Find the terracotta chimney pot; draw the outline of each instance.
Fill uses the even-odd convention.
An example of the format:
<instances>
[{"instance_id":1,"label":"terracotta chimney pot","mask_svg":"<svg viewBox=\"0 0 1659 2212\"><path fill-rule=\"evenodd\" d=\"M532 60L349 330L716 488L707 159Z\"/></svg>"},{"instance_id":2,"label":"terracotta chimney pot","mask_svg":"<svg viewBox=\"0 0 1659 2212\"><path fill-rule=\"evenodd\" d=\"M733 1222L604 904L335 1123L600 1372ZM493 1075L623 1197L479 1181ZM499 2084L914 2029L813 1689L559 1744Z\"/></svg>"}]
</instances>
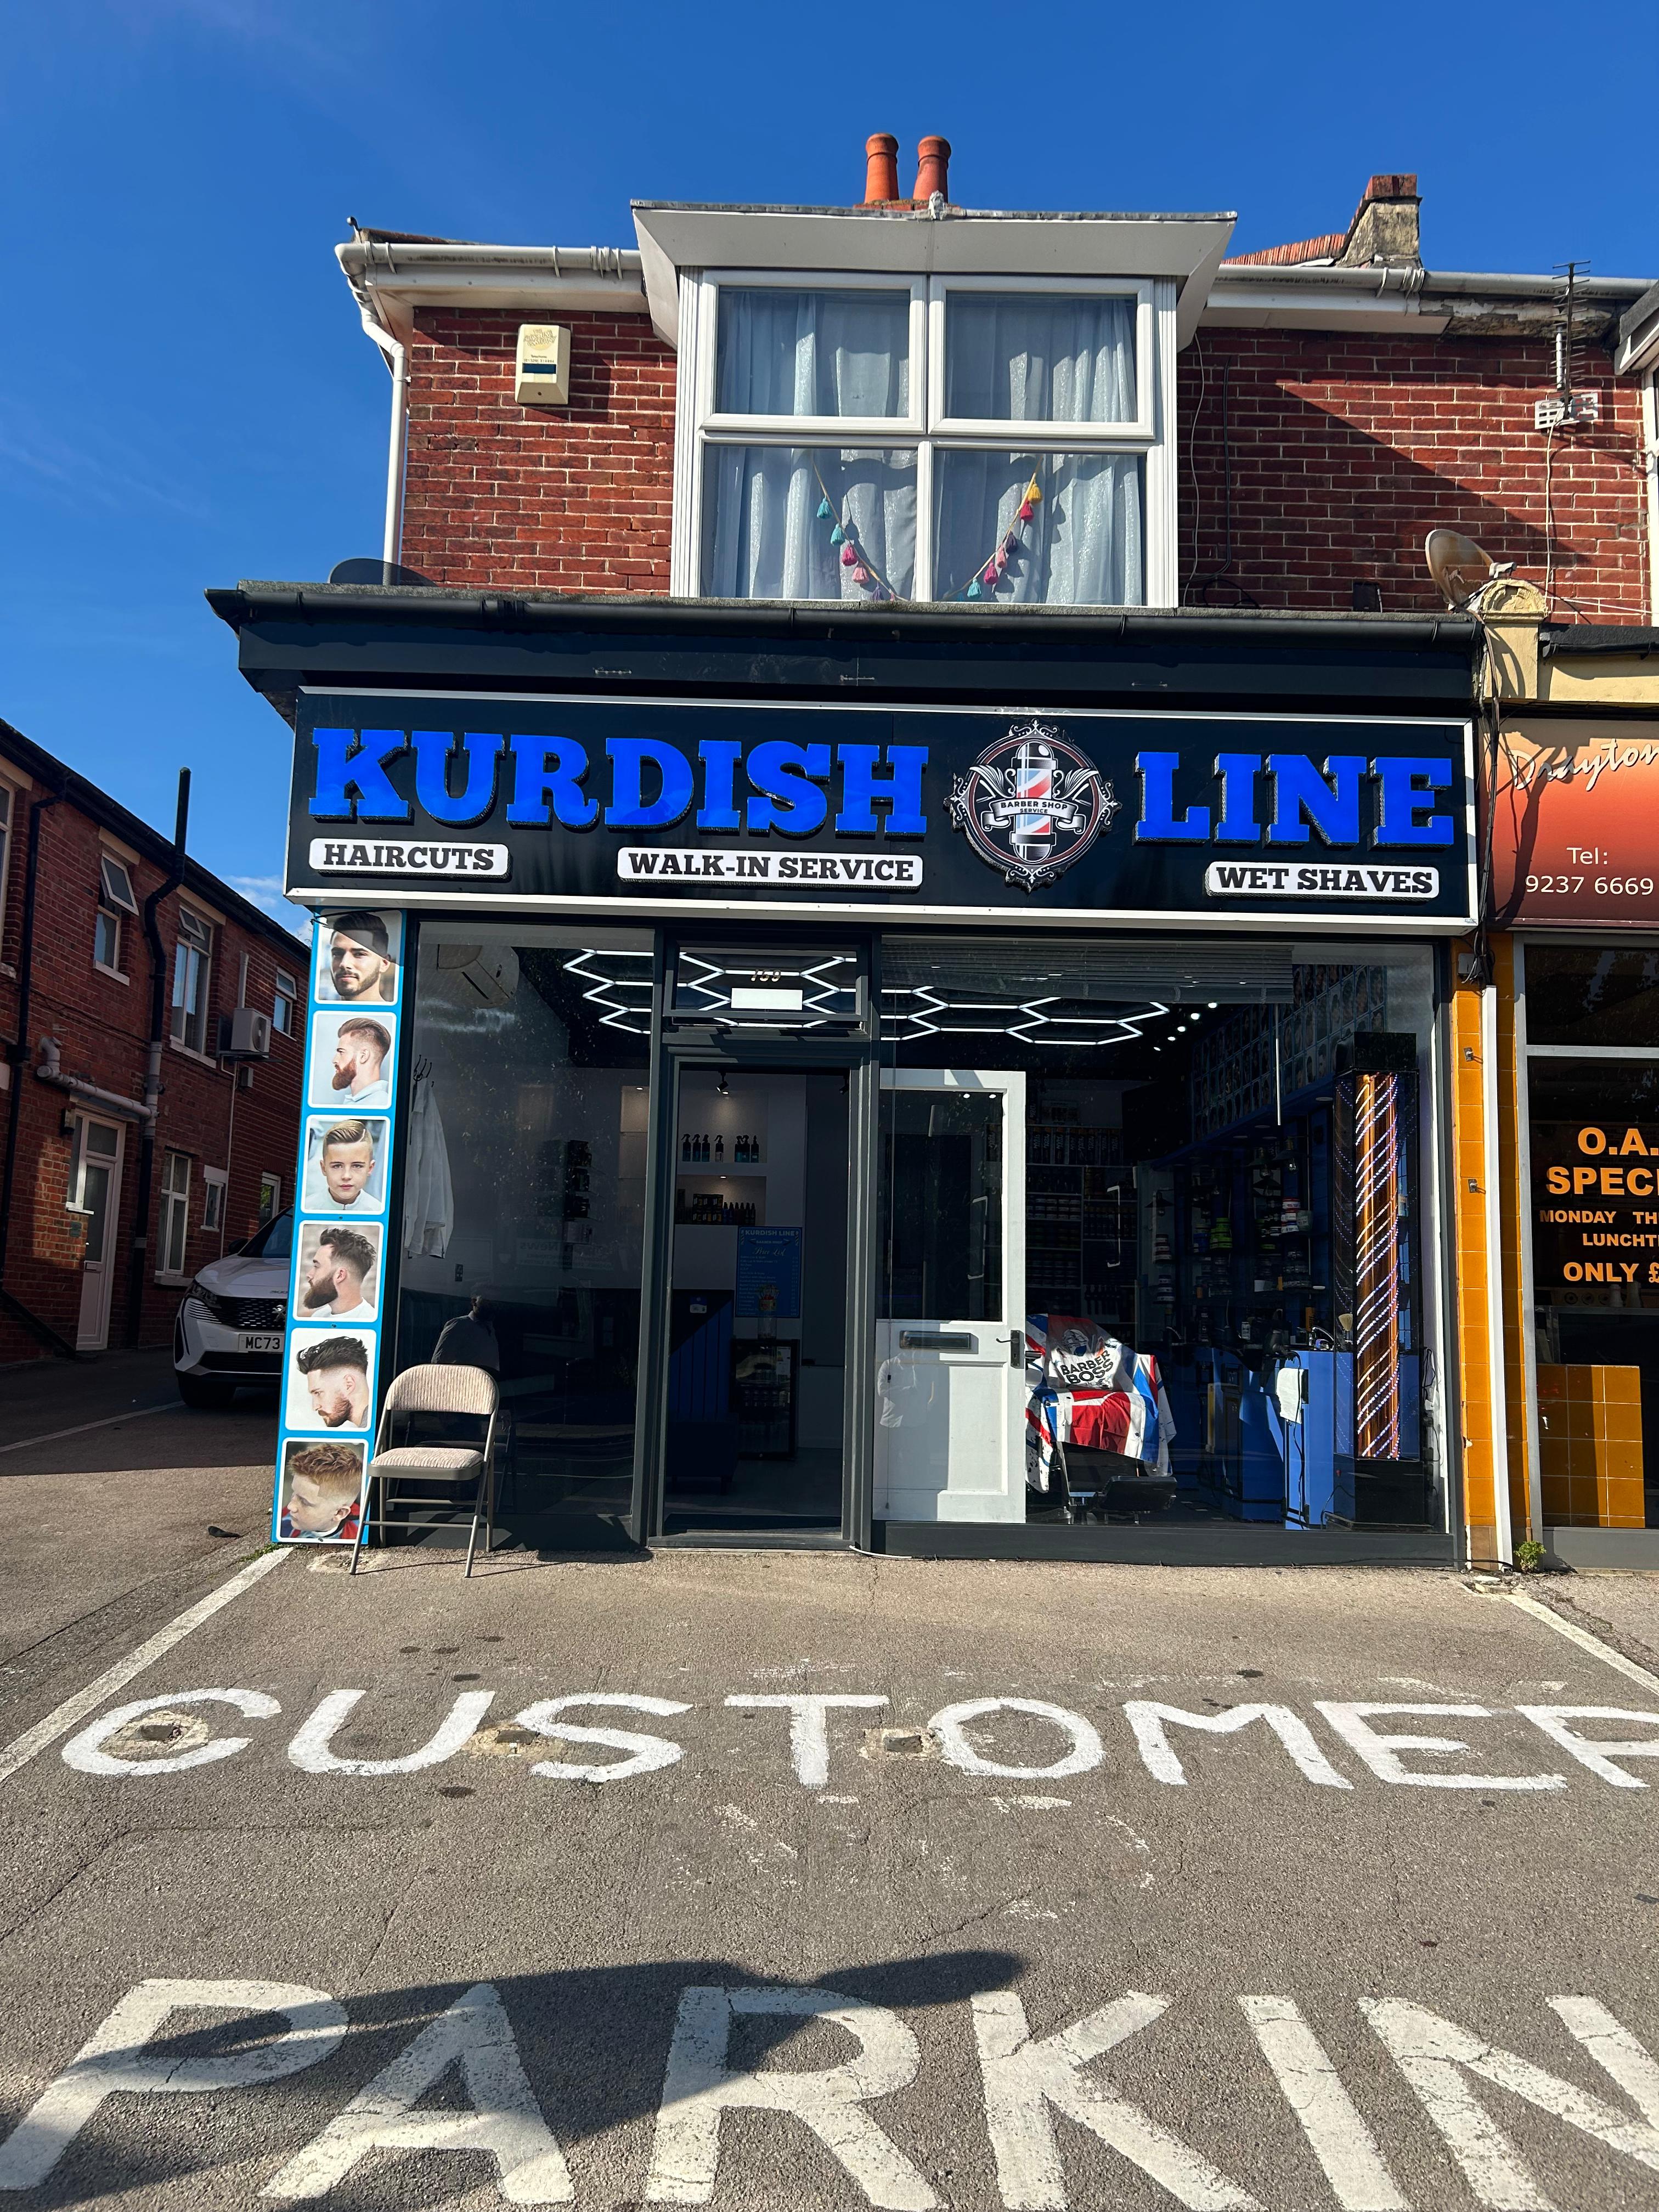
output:
<instances>
[{"instance_id":1,"label":"terracotta chimney pot","mask_svg":"<svg viewBox=\"0 0 1659 2212\"><path fill-rule=\"evenodd\" d=\"M950 142L942 137L932 136L921 139L918 148L919 167L913 198L916 203L925 204L936 191L948 200L948 164L951 150Z\"/></svg>"},{"instance_id":2,"label":"terracotta chimney pot","mask_svg":"<svg viewBox=\"0 0 1659 2212\"><path fill-rule=\"evenodd\" d=\"M898 197L896 160L898 143L895 135L883 132L872 135L866 141L866 175L864 204L870 205L896 201Z\"/></svg>"}]
</instances>

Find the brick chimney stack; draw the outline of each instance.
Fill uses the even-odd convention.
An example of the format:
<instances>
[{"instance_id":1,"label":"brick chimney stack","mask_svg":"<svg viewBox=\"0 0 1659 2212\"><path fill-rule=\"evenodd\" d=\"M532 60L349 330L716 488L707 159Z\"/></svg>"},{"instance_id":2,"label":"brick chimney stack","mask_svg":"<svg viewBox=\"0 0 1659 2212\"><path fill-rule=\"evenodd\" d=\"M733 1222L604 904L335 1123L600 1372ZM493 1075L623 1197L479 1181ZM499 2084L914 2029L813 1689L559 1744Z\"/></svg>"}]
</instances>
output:
<instances>
[{"instance_id":1,"label":"brick chimney stack","mask_svg":"<svg viewBox=\"0 0 1659 2212\"><path fill-rule=\"evenodd\" d=\"M1341 266L1387 265L1420 266L1419 177L1413 173L1373 174L1368 184L1336 262Z\"/></svg>"},{"instance_id":2,"label":"brick chimney stack","mask_svg":"<svg viewBox=\"0 0 1659 2212\"><path fill-rule=\"evenodd\" d=\"M951 149L950 143L943 137L931 136L920 140L918 149L919 166L913 198L916 204L925 206L935 192L948 200L948 165Z\"/></svg>"},{"instance_id":3,"label":"brick chimney stack","mask_svg":"<svg viewBox=\"0 0 1659 2212\"><path fill-rule=\"evenodd\" d=\"M866 206L896 202L898 196L896 159L898 141L893 134L882 132L870 136L866 141L866 179L864 202Z\"/></svg>"}]
</instances>

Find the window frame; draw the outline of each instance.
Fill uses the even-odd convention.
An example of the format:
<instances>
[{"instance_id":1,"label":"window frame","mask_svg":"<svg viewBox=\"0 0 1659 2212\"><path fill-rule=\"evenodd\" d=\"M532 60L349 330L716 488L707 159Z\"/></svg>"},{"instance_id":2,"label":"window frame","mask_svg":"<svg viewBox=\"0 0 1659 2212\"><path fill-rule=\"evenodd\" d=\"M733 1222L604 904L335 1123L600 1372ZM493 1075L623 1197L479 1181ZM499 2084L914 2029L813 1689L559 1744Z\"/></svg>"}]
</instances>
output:
<instances>
[{"instance_id":1,"label":"window frame","mask_svg":"<svg viewBox=\"0 0 1659 2212\"><path fill-rule=\"evenodd\" d=\"M228 1170L204 1165L202 1173L203 1192L203 1212L199 1227L204 1235L222 1232L225 1224L228 1180Z\"/></svg>"},{"instance_id":2,"label":"window frame","mask_svg":"<svg viewBox=\"0 0 1659 2212\"><path fill-rule=\"evenodd\" d=\"M122 945L122 920L120 913L100 899L95 909L93 966L99 972L124 983L131 981L121 963ZM113 939L113 958L106 960L101 956L99 947L99 926L105 922L108 922Z\"/></svg>"},{"instance_id":3,"label":"window frame","mask_svg":"<svg viewBox=\"0 0 1659 2212\"><path fill-rule=\"evenodd\" d=\"M927 367L929 435L938 443L977 449L1012 450L1023 447L1058 452L1143 450L1155 441L1157 412L1153 381L1156 355L1156 333L1152 279L1080 277L1060 283L1045 277L951 275L930 281ZM948 302L952 294L1011 294L1055 297L1124 297L1135 301L1133 337L1138 416L1108 423L948 416L945 413Z\"/></svg>"},{"instance_id":4,"label":"window frame","mask_svg":"<svg viewBox=\"0 0 1659 2212\"><path fill-rule=\"evenodd\" d=\"M267 1171L261 1171L258 1181L258 1226L262 1227L283 1211L283 1180L280 1175ZM268 1212L264 1206L267 1191L270 1194L270 1205Z\"/></svg>"},{"instance_id":5,"label":"window frame","mask_svg":"<svg viewBox=\"0 0 1659 2212\"><path fill-rule=\"evenodd\" d=\"M926 404L922 386L926 359L927 280L920 276L884 272L747 272L724 270L707 273L703 281L711 292L707 343L700 348L696 373L699 420L703 431L715 433L714 442L791 446L885 443L894 433L901 445L926 435ZM910 410L906 416L842 416L720 414L715 411L720 293L722 289L801 293L841 290L906 294L909 296Z\"/></svg>"},{"instance_id":6,"label":"window frame","mask_svg":"<svg viewBox=\"0 0 1659 2212\"><path fill-rule=\"evenodd\" d=\"M174 947L173 988L169 1008L169 1032L172 1044L200 1058L210 1058L211 999L218 926L195 909L179 904ZM179 1001L180 958L193 953L199 963L196 1012L200 1031L199 1038L191 1035L191 1010ZM203 933L200 939L192 934L187 922Z\"/></svg>"},{"instance_id":7,"label":"window frame","mask_svg":"<svg viewBox=\"0 0 1659 2212\"><path fill-rule=\"evenodd\" d=\"M191 1229L189 1213L193 1155L168 1147L165 1153L160 1196L157 1279L168 1282L187 1279ZM178 1229L178 1265L170 1264L175 1224ZM180 1162L183 1165L183 1187L175 1186L174 1170Z\"/></svg>"},{"instance_id":8,"label":"window frame","mask_svg":"<svg viewBox=\"0 0 1659 2212\"><path fill-rule=\"evenodd\" d=\"M297 1012L301 989L299 979L279 967L274 971L272 1028L276 1034L291 1037L297 1034ZM286 1018L283 1018L282 1009L287 1008Z\"/></svg>"},{"instance_id":9,"label":"window frame","mask_svg":"<svg viewBox=\"0 0 1659 2212\"><path fill-rule=\"evenodd\" d=\"M0 759L0 963L9 974L14 972L6 958L5 930L10 882L11 858L19 816L31 787L16 780L11 763Z\"/></svg>"},{"instance_id":10,"label":"window frame","mask_svg":"<svg viewBox=\"0 0 1659 2212\"><path fill-rule=\"evenodd\" d=\"M704 510L708 448L714 444L807 448L825 444L914 451L916 465L915 569L910 592L884 605L925 606L943 604L936 599L934 458L940 449L1075 454L1120 453L1140 458L1143 473L1143 608L1176 607L1179 601L1177 458L1176 448L1176 285L1171 278L1119 276L923 275L896 271L820 271L720 268L682 272L680 347L693 372L681 380L677 410L670 589L676 598L706 597L702 572ZM721 292L727 289L800 292L836 289L911 291L911 417L749 416L714 412ZM1092 294L1133 298L1137 415L1134 422L1109 424L951 418L944 416L945 318L951 293L976 291L1066 297Z\"/></svg>"}]
</instances>

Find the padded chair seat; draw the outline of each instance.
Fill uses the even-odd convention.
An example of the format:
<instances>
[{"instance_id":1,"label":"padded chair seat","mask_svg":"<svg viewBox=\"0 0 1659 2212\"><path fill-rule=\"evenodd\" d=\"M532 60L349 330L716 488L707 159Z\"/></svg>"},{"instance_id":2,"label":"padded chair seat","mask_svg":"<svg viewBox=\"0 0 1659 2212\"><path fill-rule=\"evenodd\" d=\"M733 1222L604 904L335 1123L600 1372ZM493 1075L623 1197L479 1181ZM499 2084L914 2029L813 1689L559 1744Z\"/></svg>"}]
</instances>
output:
<instances>
[{"instance_id":1,"label":"padded chair seat","mask_svg":"<svg viewBox=\"0 0 1659 2212\"><path fill-rule=\"evenodd\" d=\"M483 1453L477 1449L462 1446L428 1445L397 1447L378 1454L370 1463L370 1474L376 1476L404 1476L448 1481L477 1480L483 1466Z\"/></svg>"}]
</instances>

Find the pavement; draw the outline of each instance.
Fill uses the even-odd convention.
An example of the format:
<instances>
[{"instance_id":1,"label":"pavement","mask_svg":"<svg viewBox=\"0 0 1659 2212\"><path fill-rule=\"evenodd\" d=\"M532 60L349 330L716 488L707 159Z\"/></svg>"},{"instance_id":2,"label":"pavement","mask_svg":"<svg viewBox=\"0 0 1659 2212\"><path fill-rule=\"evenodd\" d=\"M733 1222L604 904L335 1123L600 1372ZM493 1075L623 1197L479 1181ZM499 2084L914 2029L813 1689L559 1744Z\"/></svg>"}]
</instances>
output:
<instances>
[{"instance_id":1,"label":"pavement","mask_svg":"<svg viewBox=\"0 0 1659 2212\"><path fill-rule=\"evenodd\" d=\"M226 1415L153 1414L57 1445L0 1458L0 2188L21 2206L241 2207L265 2196L349 2208L561 2202L621 2212L642 2205L1048 2207L1650 2208L1659 2200L1658 1690L1465 1577L1401 1570L1195 1571L683 1551L564 1562L505 1553L464 1580L458 1553L395 1550L353 1580L335 1553L261 1555L270 1412ZM1659 1641L1659 1590L1648 1577L1587 1577L1528 1584L1580 1627L1601 1620L1630 1656ZM179 1614L199 1621L127 1680L99 1677Z\"/></svg>"}]
</instances>

